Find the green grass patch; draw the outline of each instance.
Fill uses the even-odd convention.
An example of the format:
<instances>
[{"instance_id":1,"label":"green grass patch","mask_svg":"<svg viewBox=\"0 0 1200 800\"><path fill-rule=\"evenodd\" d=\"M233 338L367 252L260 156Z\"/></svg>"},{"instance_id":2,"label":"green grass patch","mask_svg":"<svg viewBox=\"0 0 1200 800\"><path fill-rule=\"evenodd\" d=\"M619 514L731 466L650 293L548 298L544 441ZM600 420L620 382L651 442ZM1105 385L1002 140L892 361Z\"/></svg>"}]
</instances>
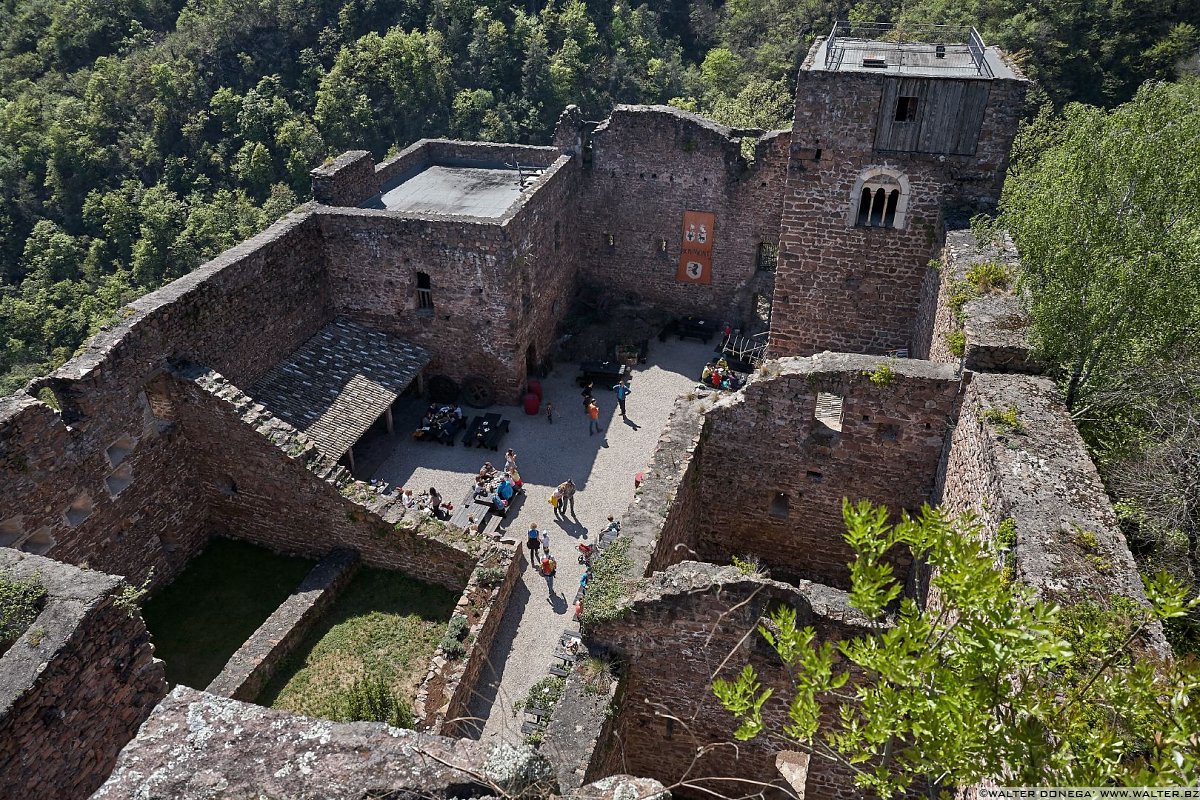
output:
<instances>
[{"instance_id":1,"label":"green grass patch","mask_svg":"<svg viewBox=\"0 0 1200 800\"><path fill-rule=\"evenodd\" d=\"M5 572L0 572L0 654L2 654L23 634L39 615L44 605L47 591L35 577L15 578Z\"/></svg>"},{"instance_id":2,"label":"green grass patch","mask_svg":"<svg viewBox=\"0 0 1200 800\"><path fill-rule=\"evenodd\" d=\"M433 653L445 633L459 594L388 571L364 569L355 576L320 624L306 638L257 700L260 704L297 713L342 721L363 718L347 699L356 683L382 684L404 709L410 706Z\"/></svg>"},{"instance_id":3,"label":"green grass patch","mask_svg":"<svg viewBox=\"0 0 1200 800\"><path fill-rule=\"evenodd\" d=\"M160 590L145 603L142 613L154 641L156 656L164 660L167 681L203 690L218 675L230 657L291 593L315 564L311 560L280 555L248 543L216 538L186 568L174 582Z\"/></svg>"}]
</instances>

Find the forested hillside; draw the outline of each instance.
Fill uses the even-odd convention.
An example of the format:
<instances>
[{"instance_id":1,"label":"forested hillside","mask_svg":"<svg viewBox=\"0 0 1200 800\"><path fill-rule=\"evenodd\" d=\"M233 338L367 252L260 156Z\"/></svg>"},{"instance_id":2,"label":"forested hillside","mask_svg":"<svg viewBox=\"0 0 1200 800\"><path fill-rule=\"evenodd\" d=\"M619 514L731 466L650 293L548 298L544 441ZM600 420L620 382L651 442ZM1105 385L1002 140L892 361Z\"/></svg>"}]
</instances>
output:
<instances>
[{"instance_id":1,"label":"forested hillside","mask_svg":"<svg viewBox=\"0 0 1200 800\"><path fill-rule=\"evenodd\" d=\"M572 0L518 4L461 0L107 0L0 0L0 395L68 358L83 340L128 300L192 269L203 260L260 229L307 196L309 168L342 149L366 146L378 156L424 135L544 142L562 106L577 102L592 117L602 117L614 102L671 102L738 125L786 125L794 75L807 46L840 15L879 21L895 15L888 3L867 0L852 8L845 0L678 0L650 5ZM1111 104L1127 99L1146 77L1165 76L1197 40L1200 6L1184 0L1025 5L1014 0L921 0L902 14L905 20L975 22L988 39L1022 55L1051 100Z\"/></svg>"}]
</instances>

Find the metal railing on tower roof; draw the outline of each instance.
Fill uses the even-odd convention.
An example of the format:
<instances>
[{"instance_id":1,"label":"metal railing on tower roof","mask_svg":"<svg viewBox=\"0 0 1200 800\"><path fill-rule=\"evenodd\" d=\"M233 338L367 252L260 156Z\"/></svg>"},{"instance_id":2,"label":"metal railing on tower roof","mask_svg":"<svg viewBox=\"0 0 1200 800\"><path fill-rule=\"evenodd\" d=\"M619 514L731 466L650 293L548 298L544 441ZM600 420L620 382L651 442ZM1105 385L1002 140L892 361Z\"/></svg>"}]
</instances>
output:
<instances>
[{"instance_id":1,"label":"metal railing on tower roof","mask_svg":"<svg viewBox=\"0 0 1200 800\"><path fill-rule=\"evenodd\" d=\"M876 69L903 73L910 72L940 71L975 74L986 79L995 76L986 59L986 46L974 26L954 25L868 23L839 20L834 25L826 44L825 68L831 70L847 67L866 70Z\"/></svg>"}]
</instances>

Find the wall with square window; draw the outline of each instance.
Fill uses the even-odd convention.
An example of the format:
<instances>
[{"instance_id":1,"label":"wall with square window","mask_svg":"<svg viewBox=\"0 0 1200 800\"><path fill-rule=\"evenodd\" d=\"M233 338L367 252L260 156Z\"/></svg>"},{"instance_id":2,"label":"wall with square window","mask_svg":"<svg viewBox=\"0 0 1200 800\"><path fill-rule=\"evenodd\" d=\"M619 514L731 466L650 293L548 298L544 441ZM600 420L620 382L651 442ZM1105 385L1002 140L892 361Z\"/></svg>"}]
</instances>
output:
<instances>
[{"instance_id":1,"label":"wall with square window","mask_svg":"<svg viewBox=\"0 0 1200 800\"><path fill-rule=\"evenodd\" d=\"M713 500L690 518L699 559L726 564L733 557L757 557L777 578L818 580L836 587L847 587L851 551L842 539L842 499L869 499L894 511L915 510L932 499L943 445L958 406L960 382L954 365L906 360L889 361L892 377L885 385L869 379L883 359L871 356L825 353L814 357L782 359L780 375L756 379L748 385L738 403L719 403L707 414L694 469L699 481L683 484L677 501L686 507L692 494ZM896 562L902 574L908 564Z\"/></svg>"}]
</instances>

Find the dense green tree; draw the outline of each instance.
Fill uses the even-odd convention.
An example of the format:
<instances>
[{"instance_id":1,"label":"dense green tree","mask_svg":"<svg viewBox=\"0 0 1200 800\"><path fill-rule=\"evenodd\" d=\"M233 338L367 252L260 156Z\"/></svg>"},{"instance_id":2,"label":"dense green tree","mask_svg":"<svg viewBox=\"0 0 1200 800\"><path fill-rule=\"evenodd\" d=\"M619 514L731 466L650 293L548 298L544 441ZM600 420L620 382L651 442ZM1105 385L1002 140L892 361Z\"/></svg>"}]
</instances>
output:
<instances>
[{"instance_id":1,"label":"dense green tree","mask_svg":"<svg viewBox=\"0 0 1200 800\"><path fill-rule=\"evenodd\" d=\"M884 798L916 791L934 800L989 778L1013 786L1193 785L1200 777L1200 708L1193 700L1200 688L1200 668L1195 662L1163 663L1146 649L1144 634L1153 621L1178 618L1192 607L1178 584L1164 575L1146 585L1152 609L1118 596L1059 608L1036 599L1031 591L1012 582L1010 570L996 568L1007 554L980 537L980 528L968 519L953 520L927 508L917 517L889 524L887 508L845 503L846 540L853 549L850 602L877 630L836 642L819 640L813 627L798 627L795 610L784 605L762 621L759 631L781 660L791 683L780 696L763 687L749 664L735 678L714 680L714 693L740 723L733 735L741 741L765 735L779 749L801 749L849 769L859 786ZM927 608L906 597L886 555L896 547L932 567L931 590L938 603ZM785 705L785 724L768 728L763 712L769 703Z\"/></svg>"}]
</instances>

